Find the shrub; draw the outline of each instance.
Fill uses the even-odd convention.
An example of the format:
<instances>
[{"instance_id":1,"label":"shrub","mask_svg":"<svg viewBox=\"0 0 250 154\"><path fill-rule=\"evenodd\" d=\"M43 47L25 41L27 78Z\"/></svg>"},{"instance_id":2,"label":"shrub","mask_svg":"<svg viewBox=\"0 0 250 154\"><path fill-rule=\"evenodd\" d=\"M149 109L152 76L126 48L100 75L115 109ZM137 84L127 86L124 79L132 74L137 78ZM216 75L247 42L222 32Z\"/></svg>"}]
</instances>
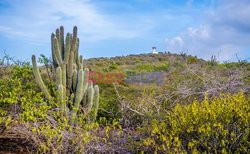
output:
<instances>
[{"instance_id":1,"label":"shrub","mask_svg":"<svg viewBox=\"0 0 250 154\"><path fill-rule=\"evenodd\" d=\"M10 75L9 73L7 78L7 76L0 79L0 106L8 106L12 104L16 104L21 101L20 100L23 96L24 98L28 89L34 88L34 92L35 91L36 87L33 81L32 83L33 78L32 76L32 72L31 68L27 65L23 65L25 66L19 66L9 67L10 73Z\"/></svg>"},{"instance_id":2,"label":"shrub","mask_svg":"<svg viewBox=\"0 0 250 154\"><path fill-rule=\"evenodd\" d=\"M188 57L187 62L190 64L197 63L198 61L199 60L195 57Z\"/></svg>"},{"instance_id":3,"label":"shrub","mask_svg":"<svg viewBox=\"0 0 250 154\"><path fill-rule=\"evenodd\" d=\"M50 107L45 104L43 99L42 94L37 91L36 90L36 86L34 82L33 81L33 77L31 68L27 65L23 65L25 66L18 66L10 67L11 74L8 78L4 78L0 80L0 109L5 110L11 110L13 105L15 105L15 113L21 112L20 115L20 120L35 121L39 118L44 117L47 115L47 111ZM0 115L4 116L3 114ZM17 107L20 106L19 108ZM16 109L18 108L19 110Z\"/></svg>"},{"instance_id":4,"label":"shrub","mask_svg":"<svg viewBox=\"0 0 250 154\"><path fill-rule=\"evenodd\" d=\"M156 72L163 71L167 72L169 69L169 63L167 62L161 62L163 63L153 64L141 64L137 65L136 70L138 70L140 72Z\"/></svg>"},{"instance_id":5,"label":"shrub","mask_svg":"<svg viewBox=\"0 0 250 154\"><path fill-rule=\"evenodd\" d=\"M119 65L115 63L114 63L109 67L109 71L111 71L115 70L119 68Z\"/></svg>"},{"instance_id":6,"label":"shrub","mask_svg":"<svg viewBox=\"0 0 250 154\"><path fill-rule=\"evenodd\" d=\"M250 116L249 112L250 108L249 105L250 99L245 97L242 93L235 95L224 94L217 98L210 100L206 98L201 102L199 103L195 101L191 104L185 106L181 105L176 105L163 120L156 120L155 118L147 128L148 137L143 140L143 144L148 151L167 151L182 152L186 151L191 152L225 153L247 153L248 148L250 145L249 140L249 126Z\"/></svg>"}]
</instances>

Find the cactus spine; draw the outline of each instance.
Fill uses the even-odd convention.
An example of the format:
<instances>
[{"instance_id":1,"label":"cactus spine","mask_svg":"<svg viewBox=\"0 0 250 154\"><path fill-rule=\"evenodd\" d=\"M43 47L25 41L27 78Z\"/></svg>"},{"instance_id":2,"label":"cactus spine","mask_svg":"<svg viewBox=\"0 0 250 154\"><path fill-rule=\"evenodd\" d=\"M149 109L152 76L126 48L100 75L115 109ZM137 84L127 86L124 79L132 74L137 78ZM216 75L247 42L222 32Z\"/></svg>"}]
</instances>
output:
<instances>
[{"instance_id":1,"label":"cactus spine","mask_svg":"<svg viewBox=\"0 0 250 154\"><path fill-rule=\"evenodd\" d=\"M78 56L79 43L79 39L77 36L77 29L76 25L73 29L73 35L68 32L64 41L64 29L62 25L59 29L56 29L56 34L52 33L51 38L51 44L53 64L54 68L56 68L56 75L57 97L60 104L61 111L67 115L71 115L71 119L74 119L76 117L80 107L83 104L85 117L86 116L91 113L95 113L89 117L91 117L92 121L96 119L98 109L99 105L99 88L96 84L94 87L92 81L88 81L88 73L89 71L86 67L83 71L83 60L82 56ZM47 99L51 99L53 98L43 81L40 74L39 69L36 63L36 59L34 55L32 57L33 72L37 83L41 90L44 94ZM73 101L73 107L68 106L70 101ZM65 113L69 111L69 114ZM71 108L71 111L68 109Z\"/></svg>"}]
</instances>

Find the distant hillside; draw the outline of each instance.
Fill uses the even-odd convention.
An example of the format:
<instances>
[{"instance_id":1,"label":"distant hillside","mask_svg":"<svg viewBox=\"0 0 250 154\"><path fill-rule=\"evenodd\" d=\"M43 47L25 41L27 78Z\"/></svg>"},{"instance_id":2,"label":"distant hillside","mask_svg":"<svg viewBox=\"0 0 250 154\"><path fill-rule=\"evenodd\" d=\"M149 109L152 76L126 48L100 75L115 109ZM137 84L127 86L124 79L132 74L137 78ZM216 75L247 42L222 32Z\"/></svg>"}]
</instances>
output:
<instances>
[{"instance_id":1,"label":"distant hillside","mask_svg":"<svg viewBox=\"0 0 250 154\"><path fill-rule=\"evenodd\" d=\"M136 110L140 110L140 102L143 101L149 97L156 102L160 104L165 104L165 108L170 108L177 103L186 104L198 99L202 99L205 94L212 97L217 96L221 93L235 93L241 91L249 94L250 86L250 63L246 62L218 63L214 60L206 61L190 55L182 54L160 53L158 54L145 54L121 56L110 58L93 58L85 61L86 66L92 70L103 73L114 72L120 72L125 75L123 83L119 84L101 83L101 97L103 112L99 112L102 115L113 117L118 116L117 113L120 103L120 99L127 103L126 105ZM164 72L164 80L162 84L126 83L126 71L134 71L138 73L155 72ZM127 114L133 114L135 113L127 112Z\"/></svg>"}]
</instances>

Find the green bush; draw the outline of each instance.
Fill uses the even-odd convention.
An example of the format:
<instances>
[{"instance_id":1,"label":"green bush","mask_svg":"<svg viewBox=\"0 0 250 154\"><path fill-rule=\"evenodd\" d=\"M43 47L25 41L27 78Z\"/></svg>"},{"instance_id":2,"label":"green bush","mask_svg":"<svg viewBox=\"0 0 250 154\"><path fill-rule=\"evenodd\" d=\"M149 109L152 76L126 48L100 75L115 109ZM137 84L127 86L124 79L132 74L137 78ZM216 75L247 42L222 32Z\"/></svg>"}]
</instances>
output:
<instances>
[{"instance_id":1,"label":"green bush","mask_svg":"<svg viewBox=\"0 0 250 154\"><path fill-rule=\"evenodd\" d=\"M248 147L250 146L249 137L250 105L249 107L250 99L245 97L242 93L235 95L221 95L220 97L209 100L206 98L200 103L196 101L189 105L184 106L178 104L165 116L164 120L152 120L151 124L146 126L148 136L143 141L143 146L146 146L148 151L172 151L177 153L186 151L191 152L222 153L247 153Z\"/></svg>"},{"instance_id":2,"label":"green bush","mask_svg":"<svg viewBox=\"0 0 250 154\"><path fill-rule=\"evenodd\" d=\"M14 104L19 103L22 97L26 97L26 92L31 89L34 88L34 92L36 90L35 85L33 81L32 71L30 67L27 65L23 65L25 66L17 66L11 67L9 68L10 72L8 75L0 79L0 104L2 107Z\"/></svg>"},{"instance_id":3,"label":"green bush","mask_svg":"<svg viewBox=\"0 0 250 154\"><path fill-rule=\"evenodd\" d=\"M10 67L11 74L8 78L4 78L0 79L0 108L2 108L2 110L10 110L13 105L20 106L19 111L15 111L17 112L21 112L20 115L20 120L25 121L37 121L37 118L39 118L47 116L47 111L50 107L44 103L44 100L41 93L39 93L36 87L36 85L33 81L33 77L31 68L27 65L23 65L25 66L18 66Z\"/></svg>"},{"instance_id":4,"label":"green bush","mask_svg":"<svg viewBox=\"0 0 250 154\"><path fill-rule=\"evenodd\" d=\"M136 68L136 71L143 72L158 72L163 71L167 72L169 69L169 63L167 62L161 62L163 63L151 64L138 64Z\"/></svg>"},{"instance_id":5,"label":"green bush","mask_svg":"<svg viewBox=\"0 0 250 154\"><path fill-rule=\"evenodd\" d=\"M189 64L193 64L198 62L198 59L195 57L188 57L187 61Z\"/></svg>"}]
</instances>

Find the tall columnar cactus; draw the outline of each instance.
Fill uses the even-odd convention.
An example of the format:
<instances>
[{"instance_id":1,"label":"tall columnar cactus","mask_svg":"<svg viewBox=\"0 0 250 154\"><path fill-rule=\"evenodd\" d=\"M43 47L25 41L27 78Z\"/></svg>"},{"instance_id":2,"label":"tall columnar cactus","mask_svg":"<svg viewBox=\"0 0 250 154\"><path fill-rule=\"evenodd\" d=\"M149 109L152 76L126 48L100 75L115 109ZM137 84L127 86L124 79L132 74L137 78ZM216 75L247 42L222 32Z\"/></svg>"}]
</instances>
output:
<instances>
[{"instance_id":1,"label":"tall columnar cactus","mask_svg":"<svg viewBox=\"0 0 250 154\"><path fill-rule=\"evenodd\" d=\"M57 99L60 103L61 112L65 115L70 115L71 119L75 119L79 110L81 105L83 106L83 111L85 115L92 121L96 120L97 113L99 106L99 88L96 84L94 87L92 81L88 81L88 73L89 71L86 67L83 71L83 60L82 56L79 57L78 53L79 43L79 39L77 36L77 29L76 25L73 29L73 35L68 32L64 41L64 29L62 25L59 30L57 28L56 33L52 33L51 38L51 44L53 64L54 68L56 68L56 77ZM47 99L51 99L53 98L48 89L44 83L41 77L39 69L36 62L36 57L33 55L32 57L33 71L36 81L41 90L44 94ZM73 107L68 106L70 101L73 101Z\"/></svg>"}]
</instances>

